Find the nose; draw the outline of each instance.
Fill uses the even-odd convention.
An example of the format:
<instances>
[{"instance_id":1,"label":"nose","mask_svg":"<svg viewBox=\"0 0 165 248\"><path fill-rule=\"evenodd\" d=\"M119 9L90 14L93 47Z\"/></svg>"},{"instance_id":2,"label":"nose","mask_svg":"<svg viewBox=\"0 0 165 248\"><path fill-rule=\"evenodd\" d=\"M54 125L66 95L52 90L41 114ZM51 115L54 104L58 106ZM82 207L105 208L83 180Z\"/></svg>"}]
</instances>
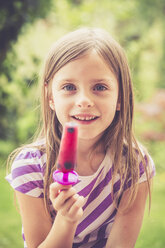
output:
<instances>
[{"instance_id":1,"label":"nose","mask_svg":"<svg viewBox=\"0 0 165 248\"><path fill-rule=\"evenodd\" d=\"M93 106L94 104L92 98L89 94L82 93L77 96L76 105L81 108L88 108Z\"/></svg>"}]
</instances>

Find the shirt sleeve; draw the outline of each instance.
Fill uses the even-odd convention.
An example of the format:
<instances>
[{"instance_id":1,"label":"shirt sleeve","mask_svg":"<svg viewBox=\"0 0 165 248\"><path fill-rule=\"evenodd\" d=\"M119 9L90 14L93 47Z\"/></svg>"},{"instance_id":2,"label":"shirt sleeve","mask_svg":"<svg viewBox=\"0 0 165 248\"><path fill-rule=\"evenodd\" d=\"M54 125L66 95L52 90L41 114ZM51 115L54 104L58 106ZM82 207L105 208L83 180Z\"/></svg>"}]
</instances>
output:
<instances>
[{"instance_id":1,"label":"shirt sleeve","mask_svg":"<svg viewBox=\"0 0 165 248\"><path fill-rule=\"evenodd\" d=\"M146 171L142 162L142 160L139 164L139 183L141 183L147 180L147 173L148 175L148 179L151 179L156 173L155 165L153 160L149 154L146 155L145 153L144 158L146 162Z\"/></svg>"},{"instance_id":2,"label":"shirt sleeve","mask_svg":"<svg viewBox=\"0 0 165 248\"><path fill-rule=\"evenodd\" d=\"M144 161L142 159L138 152L139 175L137 183L141 183L147 181L147 179L151 179L156 173L155 166L153 161L151 157L148 153L144 148L140 147L141 151L143 157ZM128 178L126 178L124 185L124 190L127 190L132 185L132 181L130 175L130 173ZM145 160L145 166L144 165L143 161L144 163Z\"/></svg>"},{"instance_id":3,"label":"shirt sleeve","mask_svg":"<svg viewBox=\"0 0 165 248\"><path fill-rule=\"evenodd\" d=\"M44 156L40 151L36 150L30 150L26 149L21 152L18 155L15 159L13 163L11 168L11 172L6 178L6 179L10 184L13 189L30 196L41 198L43 198L43 181L44 169L43 156Z\"/></svg>"}]
</instances>

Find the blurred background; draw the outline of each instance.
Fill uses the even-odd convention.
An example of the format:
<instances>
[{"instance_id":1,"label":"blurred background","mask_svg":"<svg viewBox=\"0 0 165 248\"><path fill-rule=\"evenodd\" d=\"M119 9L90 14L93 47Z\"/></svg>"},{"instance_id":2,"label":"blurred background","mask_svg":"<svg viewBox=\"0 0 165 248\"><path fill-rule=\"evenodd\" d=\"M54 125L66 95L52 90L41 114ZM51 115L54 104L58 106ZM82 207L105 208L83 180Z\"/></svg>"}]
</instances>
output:
<instances>
[{"instance_id":1,"label":"blurred background","mask_svg":"<svg viewBox=\"0 0 165 248\"><path fill-rule=\"evenodd\" d=\"M27 143L34 133L38 122L38 100L39 90L37 84L40 74L44 58L53 42L67 32L82 26L91 26L105 28L124 48L128 58L133 78L135 94L135 119L134 126L135 132L138 138L148 149L155 162L157 172L154 181L152 199L152 204L150 214L147 205L144 221L141 232L135 248L165 248L165 220L164 216L165 194L165 74L165 0L65 0L1 0L0 3L0 218L1 222L0 229L0 248L21 248L23 245L21 234L21 223L19 214L14 205L14 198L13 191L5 180L6 168L6 161L9 154L12 150L22 144Z\"/></svg>"}]
</instances>

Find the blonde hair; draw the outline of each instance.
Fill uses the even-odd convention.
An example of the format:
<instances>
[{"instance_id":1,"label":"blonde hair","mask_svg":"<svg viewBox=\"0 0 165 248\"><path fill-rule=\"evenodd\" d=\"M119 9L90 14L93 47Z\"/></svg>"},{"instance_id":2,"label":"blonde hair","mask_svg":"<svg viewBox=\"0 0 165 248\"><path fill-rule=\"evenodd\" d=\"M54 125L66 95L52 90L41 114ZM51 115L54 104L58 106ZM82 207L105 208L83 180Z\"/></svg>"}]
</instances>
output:
<instances>
[{"instance_id":1,"label":"blonde hair","mask_svg":"<svg viewBox=\"0 0 165 248\"><path fill-rule=\"evenodd\" d=\"M119 86L120 111L116 111L116 114L111 124L105 131L100 140L95 144L95 148L99 145L100 141L103 142L105 150L110 147L113 155L113 161L114 165L112 179L113 185L116 176L119 172L121 181L119 193L114 197L117 203L125 185L129 178L131 178L131 186L130 197L126 208L128 208L135 199L138 187L139 171L139 162L137 154L140 154L144 167L147 173L146 167L147 163L142 154L138 144L133 134L132 128L134 105L132 83L127 59L121 46L104 30L96 28L82 28L67 34L56 42L51 49L45 61L43 73L41 80L42 90L41 99L42 119L43 123L41 131L38 137L39 139L45 137L46 139L46 145L47 163L44 181L44 194L46 206L49 212L49 186L52 182L52 174L56 166L56 160L58 155L62 129L55 112L49 106L49 101L51 94L51 83L54 76L57 71L72 60L79 58L93 50L97 52L107 64L118 80ZM125 163L121 163L123 152L127 154ZM48 87L44 87L46 83ZM148 186L149 184L149 177L148 179Z\"/></svg>"}]
</instances>

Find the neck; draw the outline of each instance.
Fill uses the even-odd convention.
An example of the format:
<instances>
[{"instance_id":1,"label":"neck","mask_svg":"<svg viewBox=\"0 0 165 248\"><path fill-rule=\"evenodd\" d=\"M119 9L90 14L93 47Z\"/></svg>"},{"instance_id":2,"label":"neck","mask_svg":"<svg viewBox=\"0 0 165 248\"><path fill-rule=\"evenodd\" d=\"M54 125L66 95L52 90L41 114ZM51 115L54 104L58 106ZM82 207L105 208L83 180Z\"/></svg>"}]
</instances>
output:
<instances>
[{"instance_id":1,"label":"neck","mask_svg":"<svg viewBox=\"0 0 165 248\"><path fill-rule=\"evenodd\" d=\"M80 139L78 143L77 162L77 172L81 175L90 175L94 173L97 170L105 155L105 152L103 148L103 146L101 143L94 151L94 147L93 149L95 142L92 140L86 140Z\"/></svg>"},{"instance_id":2,"label":"neck","mask_svg":"<svg viewBox=\"0 0 165 248\"><path fill-rule=\"evenodd\" d=\"M78 156L86 156L84 157L88 159L90 156L90 155L94 150L94 145L96 144L96 140L92 139L88 140L84 139L79 139L78 142ZM101 143L97 146L96 150L98 150L96 151L100 153L104 151L103 146L103 144Z\"/></svg>"}]
</instances>

